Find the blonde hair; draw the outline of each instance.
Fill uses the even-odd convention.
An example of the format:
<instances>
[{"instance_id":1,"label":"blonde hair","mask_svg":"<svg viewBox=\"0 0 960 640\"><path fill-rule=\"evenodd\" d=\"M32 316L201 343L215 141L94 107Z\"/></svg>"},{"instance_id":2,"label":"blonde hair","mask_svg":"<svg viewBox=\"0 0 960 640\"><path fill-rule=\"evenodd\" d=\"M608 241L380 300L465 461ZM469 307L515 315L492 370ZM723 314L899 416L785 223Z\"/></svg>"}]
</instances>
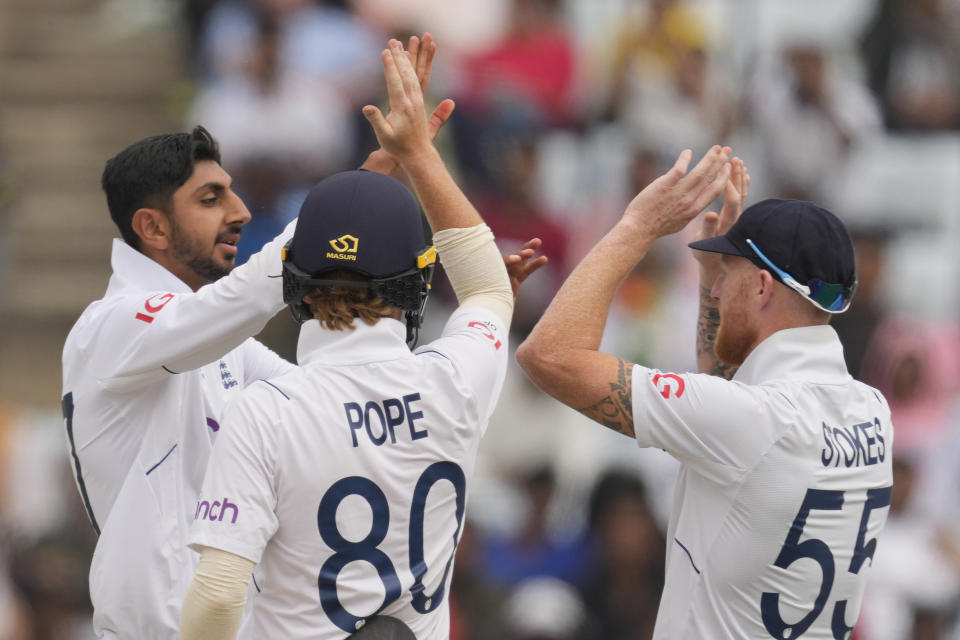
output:
<instances>
[{"instance_id":1,"label":"blonde hair","mask_svg":"<svg viewBox=\"0 0 960 640\"><path fill-rule=\"evenodd\" d=\"M382 299L369 289L332 286L334 287L318 287L302 298L308 306L314 318L318 320L323 328L334 330L355 329L354 319L358 318L367 325L375 325L382 317L392 317L397 309ZM331 279L339 280L362 281L366 279L349 271L336 271L325 275Z\"/></svg>"}]
</instances>

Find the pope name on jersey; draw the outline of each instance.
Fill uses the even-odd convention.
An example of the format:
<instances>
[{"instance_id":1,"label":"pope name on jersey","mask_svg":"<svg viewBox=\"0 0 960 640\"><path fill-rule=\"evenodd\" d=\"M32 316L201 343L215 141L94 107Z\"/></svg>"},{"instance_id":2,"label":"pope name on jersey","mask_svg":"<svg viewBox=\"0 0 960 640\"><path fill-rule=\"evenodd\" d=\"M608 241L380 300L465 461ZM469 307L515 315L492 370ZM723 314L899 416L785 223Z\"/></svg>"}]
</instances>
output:
<instances>
[{"instance_id":1,"label":"pope name on jersey","mask_svg":"<svg viewBox=\"0 0 960 640\"><path fill-rule=\"evenodd\" d=\"M314 321L303 326L298 350L299 370L246 390L223 417L230 430L217 445L195 516L193 544L221 548L259 563L253 575L259 590L252 602L251 621L240 633L243 638L284 637L340 638L361 628L369 616L379 613L402 619L420 638L444 638L449 634L447 592L451 578L453 554L464 517L467 479L471 477L479 441L505 376L507 347L504 321L483 307L462 308L449 321L441 338L410 352L404 341L404 325L388 318L352 331L328 331Z\"/></svg>"}]
</instances>

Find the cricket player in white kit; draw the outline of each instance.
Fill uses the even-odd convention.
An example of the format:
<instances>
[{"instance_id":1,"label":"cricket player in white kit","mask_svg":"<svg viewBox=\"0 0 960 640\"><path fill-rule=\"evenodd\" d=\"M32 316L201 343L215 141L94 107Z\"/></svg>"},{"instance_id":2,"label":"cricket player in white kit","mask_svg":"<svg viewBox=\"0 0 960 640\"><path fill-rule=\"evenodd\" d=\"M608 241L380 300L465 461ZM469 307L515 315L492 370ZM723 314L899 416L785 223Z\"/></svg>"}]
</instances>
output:
<instances>
[{"instance_id":1,"label":"cricket player in white kit","mask_svg":"<svg viewBox=\"0 0 960 640\"><path fill-rule=\"evenodd\" d=\"M850 638L858 615L866 578L887 514L891 494L893 429L887 404L877 391L852 379L846 370L840 341L827 323L831 314L847 310L855 285L852 244L838 218L808 202L767 199L738 214L750 180L740 159L728 160L729 148L714 147L687 176L690 153L684 151L673 168L631 201L622 219L576 268L516 356L528 375L543 389L602 424L637 439L640 446L663 448L681 462L667 533L666 578L654 635L658 639L733 638ZM707 213L700 240L691 244L700 259L702 291L698 353L701 373L665 373L597 352L609 303L618 285L657 238L678 231L725 189L722 214Z\"/></svg>"},{"instance_id":2,"label":"cricket player in white kit","mask_svg":"<svg viewBox=\"0 0 960 640\"><path fill-rule=\"evenodd\" d=\"M251 338L283 305L279 271L281 247L292 234L292 227L242 266L233 270L237 242L250 214L231 188L230 178L220 166L216 141L200 126L191 133L159 136L136 143L109 162L102 179L112 213L126 240L114 240L111 260L113 273L104 298L88 306L70 332L63 350L63 406L71 460L79 492L99 537L91 565L90 586L96 635L106 638L167 639L176 637L179 608L197 558L185 545L192 512L213 441L219 431L222 407L231 396L253 381L287 372L292 366Z\"/></svg>"},{"instance_id":3,"label":"cricket player in white kit","mask_svg":"<svg viewBox=\"0 0 960 640\"><path fill-rule=\"evenodd\" d=\"M433 230L436 248L425 246L417 201L398 181L365 171L336 174L317 185L306 198L284 261L285 293L296 315L305 317L298 348L299 370L248 388L224 415L225 431L214 449L197 508L191 542L202 554L196 577L183 604L182 640L235 638L252 570L257 589L249 616L239 632L242 638L345 639L379 616L390 616L420 640L438 640L449 637L448 588L478 446L503 383L507 364L507 339L513 304L510 282L489 230L451 178L426 132L422 93L398 41L382 54L392 110L385 118L374 106L363 109L383 146L405 168ZM426 300L430 269L438 252L460 304L447 323L440 338L411 352L408 347Z\"/></svg>"},{"instance_id":4,"label":"cricket player in white kit","mask_svg":"<svg viewBox=\"0 0 960 640\"><path fill-rule=\"evenodd\" d=\"M133 144L108 162L102 180L111 215L124 239L114 241L111 258L113 273L104 297L88 306L71 330L63 350L63 408L70 462L82 501L99 536L90 571L90 593L94 608L93 625L97 637L145 640L177 638L181 603L199 558L186 544L211 446L221 429L223 408L231 397L255 381L289 372L294 367L251 338L283 307L280 250L292 235L293 225L239 268L234 269L237 242L251 213L232 189L230 177L221 166L217 142L200 126L191 133L154 136ZM427 84L436 47L428 33L422 40L413 36L408 52L422 86ZM528 248L506 259L513 283L518 285L537 264L527 260L534 251ZM396 161L380 148L371 154L364 166L385 173L397 170ZM435 109L427 128L433 136L451 114L453 103L446 100Z\"/></svg>"}]
</instances>

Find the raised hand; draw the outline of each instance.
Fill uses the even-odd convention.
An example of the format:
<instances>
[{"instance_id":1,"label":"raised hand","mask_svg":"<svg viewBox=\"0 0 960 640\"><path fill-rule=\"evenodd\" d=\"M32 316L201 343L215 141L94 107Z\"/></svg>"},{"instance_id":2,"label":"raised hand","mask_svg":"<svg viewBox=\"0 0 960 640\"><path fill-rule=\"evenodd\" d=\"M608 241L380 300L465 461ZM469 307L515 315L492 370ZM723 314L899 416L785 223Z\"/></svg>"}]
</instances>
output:
<instances>
[{"instance_id":1,"label":"raised hand","mask_svg":"<svg viewBox=\"0 0 960 640\"><path fill-rule=\"evenodd\" d=\"M433 61L438 47L428 31L421 40L416 36L411 36L407 49L407 56L414 68L423 95L426 96L430 80ZM434 138L453 112L455 104L452 100L448 99L443 101L436 107L428 121L428 129L432 138Z\"/></svg>"},{"instance_id":2,"label":"raised hand","mask_svg":"<svg viewBox=\"0 0 960 640\"><path fill-rule=\"evenodd\" d=\"M431 147L432 134L425 113L423 94L420 81L399 40L391 39L381 55L387 87L390 110L385 117L377 106L371 105L363 107L363 113L373 127L378 140L385 151L399 160L406 155L419 153ZM436 109L449 115L453 108L452 100L446 100ZM430 120L446 120L435 112Z\"/></svg>"},{"instance_id":3,"label":"raised hand","mask_svg":"<svg viewBox=\"0 0 960 640\"><path fill-rule=\"evenodd\" d=\"M691 171L687 173L692 156L691 150L684 150L669 171L655 180L636 196L627 207L622 221L634 226L639 230L656 237L672 234L684 228L694 217L722 193L730 177L731 167L728 161L731 151L730 147L713 146Z\"/></svg>"},{"instance_id":4,"label":"raised hand","mask_svg":"<svg viewBox=\"0 0 960 640\"><path fill-rule=\"evenodd\" d=\"M730 176L724 188L724 201L720 214L710 211L705 214L700 228L695 239L699 240L725 234L736 221L742 212L747 198L750 182L749 173L741 158L733 157L730 163L731 169ZM713 270L719 269L720 254L698 251L694 251L694 255L703 267Z\"/></svg>"},{"instance_id":5,"label":"raised hand","mask_svg":"<svg viewBox=\"0 0 960 640\"><path fill-rule=\"evenodd\" d=\"M548 258L544 255L533 257L543 243L538 237L528 240L516 253L504 255L504 261L510 281L514 299L516 301L521 284L533 273L548 262Z\"/></svg>"},{"instance_id":6,"label":"raised hand","mask_svg":"<svg viewBox=\"0 0 960 640\"><path fill-rule=\"evenodd\" d=\"M430 33L425 33L422 39L412 35L409 41L406 57L413 69L420 88L421 95L425 94L430 80L433 60L437 50L437 46ZM406 183L406 177L396 160L382 147L372 152L364 163L363 168L390 175ZM437 106L427 121L427 131L432 140L454 112L455 104L451 99L445 99ZM388 47L395 43L402 48L399 41L391 40Z\"/></svg>"}]
</instances>

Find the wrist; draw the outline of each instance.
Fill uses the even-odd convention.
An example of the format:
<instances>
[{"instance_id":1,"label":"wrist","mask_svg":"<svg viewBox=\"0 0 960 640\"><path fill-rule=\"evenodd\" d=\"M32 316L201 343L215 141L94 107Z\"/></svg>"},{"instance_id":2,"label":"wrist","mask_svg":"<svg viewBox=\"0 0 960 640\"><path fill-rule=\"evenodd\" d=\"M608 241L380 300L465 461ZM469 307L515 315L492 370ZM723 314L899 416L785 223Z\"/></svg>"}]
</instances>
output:
<instances>
[{"instance_id":1,"label":"wrist","mask_svg":"<svg viewBox=\"0 0 960 640\"><path fill-rule=\"evenodd\" d=\"M624 216L617 223L612 230L614 237L632 260L640 261L658 237L654 232L640 222Z\"/></svg>"},{"instance_id":2,"label":"wrist","mask_svg":"<svg viewBox=\"0 0 960 640\"><path fill-rule=\"evenodd\" d=\"M705 289L709 292L720 273L719 264L705 264L702 260L699 263L699 281L701 288ZM718 259L716 263L720 263Z\"/></svg>"},{"instance_id":3,"label":"wrist","mask_svg":"<svg viewBox=\"0 0 960 640\"><path fill-rule=\"evenodd\" d=\"M397 162L408 174L412 175L426 171L430 171L443 164L440 154L432 144L426 144L406 151L396 157Z\"/></svg>"},{"instance_id":4,"label":"wrist","mask_svg":"<svg viewBox=\"0 0 960 640\"><path fill-rule=\"evenodd\" d=\"M395 158L381 148L370 153L366 160L359 168L387 175L393 174L398 168L399 164Z\"/></svg>"}]
</instances>

